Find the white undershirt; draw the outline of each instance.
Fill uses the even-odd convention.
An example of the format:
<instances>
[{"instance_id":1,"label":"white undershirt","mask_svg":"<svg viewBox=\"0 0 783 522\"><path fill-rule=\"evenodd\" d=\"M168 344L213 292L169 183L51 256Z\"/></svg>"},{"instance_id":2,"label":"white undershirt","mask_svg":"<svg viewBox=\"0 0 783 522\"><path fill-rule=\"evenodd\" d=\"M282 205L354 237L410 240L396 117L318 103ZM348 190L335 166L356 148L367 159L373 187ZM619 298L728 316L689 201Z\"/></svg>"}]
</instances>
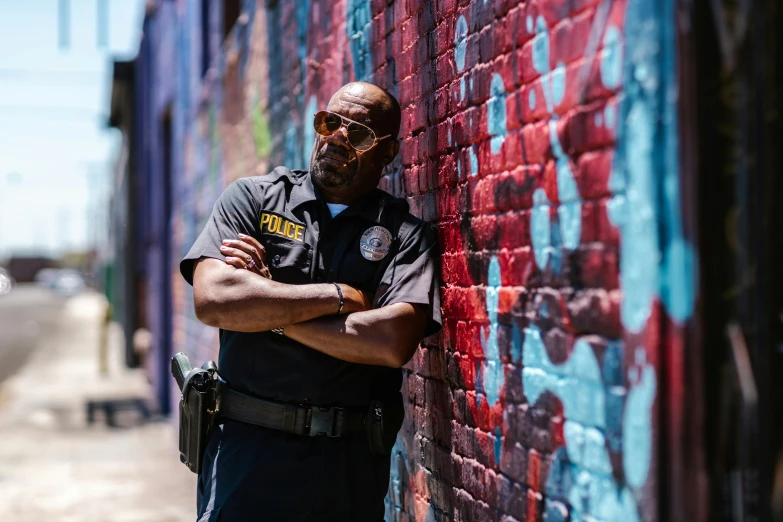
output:
<instances>
[{"instance_id":1,"label":"white undershirt","mask_svg":"<svg viewBox=\"0 0 783 522\"><path fill-rule=\"evenodd\" d=\"M327 203L327 205L331 214L333 218L344 210L349 206L344 204L331 203Z\"/></svg>"}]
</instances>

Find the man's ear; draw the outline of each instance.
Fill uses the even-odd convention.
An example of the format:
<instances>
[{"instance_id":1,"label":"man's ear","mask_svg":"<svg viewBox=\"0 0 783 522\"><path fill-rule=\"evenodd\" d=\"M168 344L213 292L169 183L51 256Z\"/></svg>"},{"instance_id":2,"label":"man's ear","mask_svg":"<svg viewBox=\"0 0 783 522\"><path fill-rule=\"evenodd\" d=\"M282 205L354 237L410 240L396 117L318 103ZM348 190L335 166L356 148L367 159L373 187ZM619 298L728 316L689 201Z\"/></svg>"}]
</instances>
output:
<instances>
[{"instance_id":1,"label":"man's ear","mask_svg":"<svg viewBox=\"0 0 783 522\"><path fill-rule=\"evenodd\" d=\"M400 144L399 146L399 141L395 139L396 140L390 140L385 149L385 152L383 156L383 164L384 166L388 165L392 162L399 152Z\"/></svg>"}]
</instances>

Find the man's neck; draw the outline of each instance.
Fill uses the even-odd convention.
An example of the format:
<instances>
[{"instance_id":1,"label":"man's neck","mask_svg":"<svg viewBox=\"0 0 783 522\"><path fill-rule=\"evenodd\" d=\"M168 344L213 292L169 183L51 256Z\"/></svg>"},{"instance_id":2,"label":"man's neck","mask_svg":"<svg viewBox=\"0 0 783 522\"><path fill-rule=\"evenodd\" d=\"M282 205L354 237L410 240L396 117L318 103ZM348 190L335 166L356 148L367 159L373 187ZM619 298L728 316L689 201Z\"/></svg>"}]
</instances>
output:
<instances>
[{"instance_id":1,"label":"man's neck","mask_svg":"<svg viewBox=\"0 0 783 522\"><path fill-rule=\"evenodd\" d=\"M356 201L367 195L372 191L364 192L366 193L357 194L354 192L317 186L322 198L326 203L350 205Z\"/></svg>"}]
</instances>

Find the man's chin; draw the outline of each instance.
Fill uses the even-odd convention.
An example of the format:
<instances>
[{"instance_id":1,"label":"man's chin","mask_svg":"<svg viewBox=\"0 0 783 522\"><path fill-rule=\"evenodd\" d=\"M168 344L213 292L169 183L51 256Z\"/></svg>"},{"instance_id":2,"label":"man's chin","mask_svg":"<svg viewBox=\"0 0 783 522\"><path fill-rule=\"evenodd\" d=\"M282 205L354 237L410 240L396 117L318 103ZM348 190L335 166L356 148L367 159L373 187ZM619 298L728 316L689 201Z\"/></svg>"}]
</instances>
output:
<instances>
[{"instance_id":1,"label":"man's chin","mask_svg":"<svg viewBox=\"0 0 783 522\"><path fill-rule=\"evenodd\" d=\"M334 169L329 165L321 164L313 165L312 172L313 175L320 185L329 188L343 188L349 186L353 181L356 173L355 170L346 171Z\"/></svg>"}]
</instances>

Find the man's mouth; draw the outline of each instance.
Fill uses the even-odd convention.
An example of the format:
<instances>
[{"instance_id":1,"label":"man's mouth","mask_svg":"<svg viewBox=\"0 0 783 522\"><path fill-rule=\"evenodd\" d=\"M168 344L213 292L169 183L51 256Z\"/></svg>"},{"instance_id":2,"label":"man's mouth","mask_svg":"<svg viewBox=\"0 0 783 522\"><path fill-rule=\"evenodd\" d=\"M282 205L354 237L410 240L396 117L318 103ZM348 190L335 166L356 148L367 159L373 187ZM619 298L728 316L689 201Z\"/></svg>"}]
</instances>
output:
<instances>
[{"instance_id":1,"label":"man's mouth","mask_svg":"<svg viewBox=\"0 0 783 522\"><path fill-rule=\"evenodd\" d=\"M343 167L348 165L354 161L354 158L350 158L343 155L325 151L318 156L318 161L320 161L337 166Z\"/></svg>"}]
</instances>

